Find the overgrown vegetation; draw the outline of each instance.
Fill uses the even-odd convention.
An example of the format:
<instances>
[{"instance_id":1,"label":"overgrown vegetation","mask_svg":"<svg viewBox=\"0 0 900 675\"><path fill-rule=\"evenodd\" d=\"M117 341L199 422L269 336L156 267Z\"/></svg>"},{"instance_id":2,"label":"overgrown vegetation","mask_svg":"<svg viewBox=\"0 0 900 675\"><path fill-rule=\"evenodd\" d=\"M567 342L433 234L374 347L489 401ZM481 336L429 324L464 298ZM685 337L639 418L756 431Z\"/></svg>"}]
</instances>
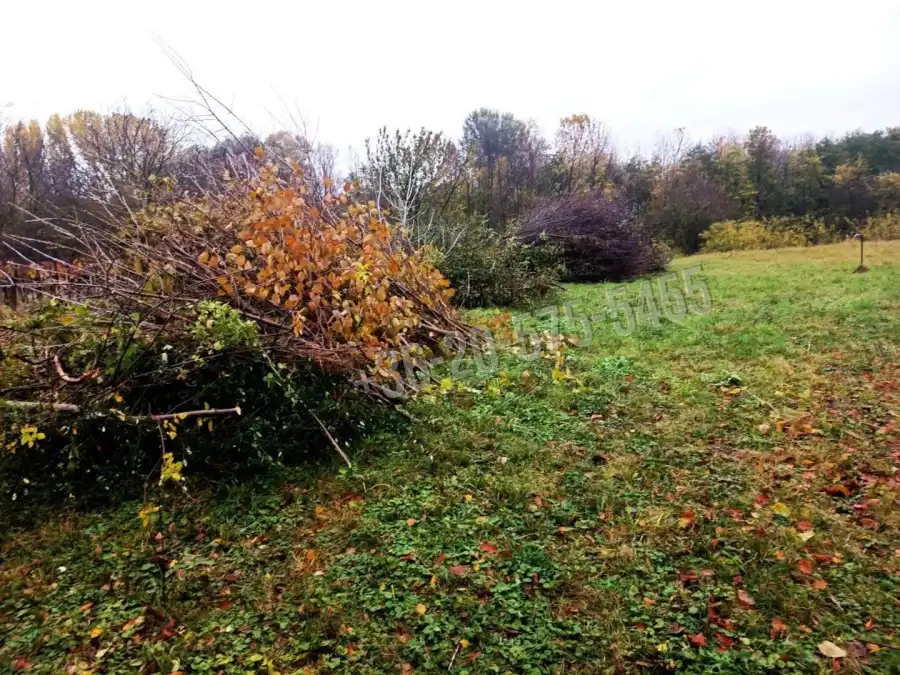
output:
<instances>
[{"instance_id":1,"label":"overgrown vegetation","mask_svg":"<svg viewBox=\"0 0 900 675\"><path fill-rule=\"evenodd\" d=\"M788 145L760 126L744 137L694 144L680 130L647 156L620 157L603 125L584 113L563 118L551 142L531 123L485 108L468 115L459 141L433 131L379 132L346 180L335 181L335 151L283 130L262 139L228 129L234 115L179 66L198 93L200 113L189 119L223 141L198 143L188 124L154 115L85 112L7 127L0 156L0 567L0 670L43 672L673 672L851 672L898 669L897 614L898 309L897 244L877 242L900 237L900 129ZM842 241L858 232L869 240L866 274L849 275L857 250ZM694 253L701 247L715 255L671 262L671 249ZM561 285L559 281L626 282L631 285Z\"/></svg>"},{"instance_id":2,"label":"overgrown vegetation","mask_svg":"<svg viewBox=\"0 0 900 675\"><path fill-rule=\"evenodd\" d=\"M776 218L764 221L747 220L743 221L726 221L715 223L701 235L705 252L720 252L738 250L754 250L771 249L796 246L806 246L832 243L843 239L844 235L829 228L823 220L815 219ZM900 213L887 213L880 216L866 218L859 226L858 232L872 240L889 240L900 239Z\"/></svg>"},{"instance_id":3,"label":"overgrown vegetation","mask_svg":"<svg viewBox=\"0 0 900 675\"><path fill-rule=\"evenodd\" d=\"M154 512L133 501L103 511L62 513L35 529L7 531L0 555L0 667L36 673L86 670L98 672L689 672L891 672L898 667L897 560L898 347L900 296L896 242L868 246L870 274L851 275L856 249L852 244L676 260L675 268L700 263L714 303L710 314L691 314L678 326L639 310L637 331L621 338L611 321L595 321L593 344L564 351L568 377L555 377L556 359L525 362L520 354L504 352L496 374L436 387L408 406L412 425L357 441L350 450L355 464L282 469L230 490L192 489L190 497L176 493ZM607 310L609 285L570 285L565 298L590 317ZM642 281L625 286L625 297L636 306ZM486 322L496 313L483 309L467 315L472 322ZM537 331L551 330L552 316L529 323ZM562 322L563 334L580 334L580 325Z\"/></svg>"},{"instance_id":4,"label":"overgrown vegetation","mask_svg":"<svg viewBox=\"0 0 900 675\"><path fill-rule=\"evenodd\" d=\"M71 253L75 262L58 261L62 278L47 277L36 238L9 233L6 244L28 262L19 288L50 301L31 300L4 327L3 364L16 365L2 381L4 468L2 479L14 495L39 492L45 486L65 497L82 483L123 487L140 480L156 482L154 466L161 467L160 484L181 482L180 468L197 449L193 435L173 443L185 425L212 431L220 417L252 412L256 420L222 425L225 431L197 459L223 466L244 452L248 464L304 454L302 448L275 448L272 442L286 426L285 411L295 433L323 437L343 456L343 451L329 429L364 429L368 415L352 383L363 373L374 398L385 379L381 353L393 348L418 361L441 349L439 338L452 330L464 337L468 331L449 306L449 282L417 253L373 205L354 203L349 183L337 191L328 180L318 204L309 196L299 164L284 178L276 166L259 163L253 178L225 182L199 196L176 198L177 188L166 181L160 188L166 192L119 222L44 221L56 231L58 246ZM149 436L122 442L142 422L151 424ZM351 421L348 410L356 406L361 410Z\"/></svg>"}]
</instances>

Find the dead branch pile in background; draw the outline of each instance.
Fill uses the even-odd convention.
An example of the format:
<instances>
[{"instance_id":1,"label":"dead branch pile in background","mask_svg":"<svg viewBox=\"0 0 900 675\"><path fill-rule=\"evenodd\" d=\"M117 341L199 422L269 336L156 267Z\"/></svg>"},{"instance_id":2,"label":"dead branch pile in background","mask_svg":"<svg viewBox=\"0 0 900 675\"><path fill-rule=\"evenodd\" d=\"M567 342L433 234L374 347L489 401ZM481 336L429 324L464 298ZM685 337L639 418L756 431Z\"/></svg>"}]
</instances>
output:
<instances>
[{"instance_id":1,"label":"dead branch pile in background","mask_svg":"<svg viewBox=\"0 0 900 675\"><path fill-rule=\"evenodd\" d=\"M565 279L571 281L617 281L630 279L662 269L668 260L664 250L653 242L646 228L636 220L632 211L624 202L609 200L600 191L547 201L533 210L519 230L518 237L523 243L538 245L544 242L558 246L563 252L566 269Z\"/></svg>"}]
</instances>

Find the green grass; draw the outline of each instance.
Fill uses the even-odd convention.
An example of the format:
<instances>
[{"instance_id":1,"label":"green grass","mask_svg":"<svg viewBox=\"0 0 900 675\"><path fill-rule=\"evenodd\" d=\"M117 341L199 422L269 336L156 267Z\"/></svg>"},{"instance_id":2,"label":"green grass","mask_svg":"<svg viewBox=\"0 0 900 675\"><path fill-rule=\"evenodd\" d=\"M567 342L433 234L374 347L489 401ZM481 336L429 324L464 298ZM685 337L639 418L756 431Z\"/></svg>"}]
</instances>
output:
<instances>
[{"instance_id":1,"label":"green grass","mask_svg":"<svg viewBox=\"0 0 900 675\"><path fill-rule=\"evenodd\" d=\"M711 312L618 337L607 323L597 324L591 346L565 350L570 377L555 382L552 358L528 364L511 352L501 356L503 375L432 393L408 408L416 420L403 435L371 437L352 450L356 466L283 470L252 484L168 500L150 530L141 530L136 502L102 513L66 513L35 531L8 533L0 552L0 669L36 672L355 672L557 673L635 672L895 672L900 666L898 459L900 442L900 242L868 245L869 274L855 274L853 245L692 257L676 261L675 270L701 262L714 304ZM593 315L605 310L607 285L574 285L565 294ZM817 649L827 639L848 652L834 663ZM627 286L630 299L638 298L637 283ZM472 312L472 320L488 319L490 312Z\"/></svg>"}]
</instances>

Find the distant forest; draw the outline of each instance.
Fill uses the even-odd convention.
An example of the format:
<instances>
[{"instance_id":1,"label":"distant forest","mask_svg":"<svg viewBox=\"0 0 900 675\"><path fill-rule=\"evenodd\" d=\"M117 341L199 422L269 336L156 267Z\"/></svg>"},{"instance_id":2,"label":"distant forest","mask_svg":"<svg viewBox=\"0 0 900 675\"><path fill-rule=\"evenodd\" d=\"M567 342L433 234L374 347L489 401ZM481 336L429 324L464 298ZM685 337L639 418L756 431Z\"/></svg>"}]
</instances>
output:
<instances>
[{"instance_id":1,"label":"distant forest","mask_svg":"<svg viewBox=\"0 0 900 675\"><path fill-rule=\"evenodd\" d=\"M844 137L786 141L765 127L752 128L744 137L724 136L693 144L682 129L661 140L650 154L626 156L616 151L609 129L593 117L579 113L562 119L552 139L543 137L535 123L483 107L467 116L458 139L439 132L379 130L366 144L364 155L346 176L336 176L336 152L332 146L309 142L302 132L279 131L261 139L242 133L212 142L197 137L190 124L154 114L77 112L68 116L55 115L46 122L7 122L0 130L0 231L52 236L41 219L62 215L87 218L104 203L127 201L133 209L153 199L161 180L184 191L200 191L225 175L239 173L259 146L286 166L296 163L303 167L310 194L321 196L335 187L325 178L353 182L361 192L389 208L404 225L479 219L498 232L510 232L536 205L549 198L592 192L622 202L660 238L685 254L699 250L702 233L719 220L792 218L822 221L834 233L850 233L866 218L900 209L900 127L847 133Z\"/></svg>"}]
</instances>

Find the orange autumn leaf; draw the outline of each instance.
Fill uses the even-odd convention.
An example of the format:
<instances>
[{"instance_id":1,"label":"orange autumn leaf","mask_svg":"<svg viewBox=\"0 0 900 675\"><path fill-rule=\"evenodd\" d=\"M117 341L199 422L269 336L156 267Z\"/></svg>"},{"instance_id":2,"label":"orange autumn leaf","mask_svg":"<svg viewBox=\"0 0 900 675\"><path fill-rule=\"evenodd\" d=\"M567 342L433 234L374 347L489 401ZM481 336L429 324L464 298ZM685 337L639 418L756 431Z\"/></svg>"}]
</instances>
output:
<instances>
[{"instance_id":1,"label":"orange autumn leaf","mask_svg":"<svg viewBox=\"0 0 900 675\"><path fill-rule=\"evenodd\" d=\"M743 589L738 589L737 595L739 602L744 606L748 608L753 608L756 604L755 600Z\"/></svg>"},{"instance_id":2,"label":"orange autumn leaf","mask_svg":"<svg viewBox=\"0 0 900 675\"><path fill-rule=\"evenodd\" d=\"M805 575L811 575L813 572L813 564L811 560L807 559L801 559L797 565L798 569Z\"/></svg>"},{"instance_id":3,"label":"orange autumn leaf","mask_svg":"<svg viewBox=\"0 0 900 675\"><path fill-rule=\"evenodd\" d=\"M479 545L479 549L484 552L491 555L497 553L498 549L497 546L489 542L484 542Z\"/></svg>"},{"instance_id":4,"label":"orange autumn leaf","mask_svg":"<svg viewBox=\"0 0 900 675\"><path fill-rule=\"evenodd\" d=\"M704 633L700 632L694 635L687 635L687 638L692 645L698 648L703 648L707 646L707 642Z\"/></svg>"},{"instance_id":5,"label":"orange autumn leaf","mask_svg":"<svg viewBox=\"0 0 900 675\"><path fill-rule=\"evenodd\" d=\"M770 637L774 639L783 635L788 631L788 626L780 619L777 618L772 620L771 624L771 628Z\"/></svg>"}]
</instances>

